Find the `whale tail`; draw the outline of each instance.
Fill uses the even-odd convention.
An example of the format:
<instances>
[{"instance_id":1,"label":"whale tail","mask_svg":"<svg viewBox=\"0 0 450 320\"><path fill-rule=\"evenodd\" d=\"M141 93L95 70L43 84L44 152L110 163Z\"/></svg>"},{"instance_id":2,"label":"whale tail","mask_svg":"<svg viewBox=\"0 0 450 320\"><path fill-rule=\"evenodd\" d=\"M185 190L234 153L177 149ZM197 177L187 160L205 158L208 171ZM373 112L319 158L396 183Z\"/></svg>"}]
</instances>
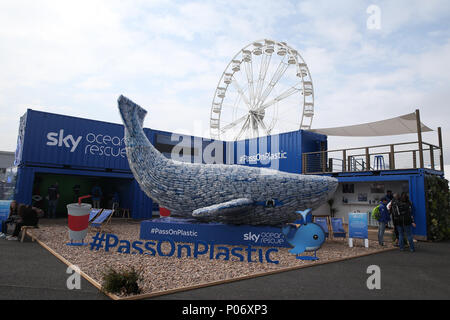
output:
<instances>
[{"instance_id":1,"label":"whale tail","mask_svg":"<svg viewBox=\"0 0 450 320\"><path fill-rule=\"evenodd\" d=\"M128 133L133 134L138 132L142 130L144 121L147 111L129 99L122 95L118 99L119 110L126 129L127 129Z\"/></svg>"}]
</instances>

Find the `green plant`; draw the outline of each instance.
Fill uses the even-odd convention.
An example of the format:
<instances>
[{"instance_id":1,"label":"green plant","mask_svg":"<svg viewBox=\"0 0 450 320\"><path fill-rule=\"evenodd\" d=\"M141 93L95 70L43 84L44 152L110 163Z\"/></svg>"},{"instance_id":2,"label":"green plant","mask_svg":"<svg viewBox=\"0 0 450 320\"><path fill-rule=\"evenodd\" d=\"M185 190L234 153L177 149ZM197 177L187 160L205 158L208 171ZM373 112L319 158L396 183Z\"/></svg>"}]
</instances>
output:
<instances>
[{"instance_id":1,"label":"green plant","mask_svg":"<svg viewBox=\"0 0 450 320\"><path fill-rule=\"evenodd\" d=\"M426 185L427 212L428 216L428 236L429 240L438 241L450 239L450 197L448 181L446 179L435 176L427 176L425 181Z\"/></svg>"},{"instance_id":2,"label":"green plant","mask_svg":"<svg viewBox=\"0 0 450 320\"><path fill-rule=\"evenodd\" d=\"M141 271L135 270L133 266L129 269L123 269L118 271L109 266L108 270L103 273L103 278L102 289L106 292L125 295L138 294L142 291L139 287L138 281L142 280Z\"/></svg>"}]
</instances>

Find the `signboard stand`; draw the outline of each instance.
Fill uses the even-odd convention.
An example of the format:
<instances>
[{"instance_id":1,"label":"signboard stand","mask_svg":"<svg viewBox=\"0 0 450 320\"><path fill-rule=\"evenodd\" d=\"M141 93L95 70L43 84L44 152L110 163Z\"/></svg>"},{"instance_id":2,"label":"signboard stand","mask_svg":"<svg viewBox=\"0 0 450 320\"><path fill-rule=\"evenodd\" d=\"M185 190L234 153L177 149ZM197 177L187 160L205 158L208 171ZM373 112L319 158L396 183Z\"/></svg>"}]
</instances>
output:
<instances>
[{"instance_id":1,"label":"signboard stand","mask_svg":"<svg viewBox=\"0 0 450 320\"><path fill-rule=\"evenodd\" d=\"M369 248L369 243L368 239L364 239L364 246L367 248ZM352 248L353 246L353 238L349 238L349 247Z\"/></svg>"},{"instance_id":2,"label":"signboard stand","mask_svg":"<svg viewBox=\"0 0 450 320\"><path fill-rule=\"evenodd\" d=\"M355 212L350 212L348 222L349 232L349 247L353 247L353 239L364 239L364 246L369 249L368 232L368 218L367 213Z\"/></svg>"}]
</instances>

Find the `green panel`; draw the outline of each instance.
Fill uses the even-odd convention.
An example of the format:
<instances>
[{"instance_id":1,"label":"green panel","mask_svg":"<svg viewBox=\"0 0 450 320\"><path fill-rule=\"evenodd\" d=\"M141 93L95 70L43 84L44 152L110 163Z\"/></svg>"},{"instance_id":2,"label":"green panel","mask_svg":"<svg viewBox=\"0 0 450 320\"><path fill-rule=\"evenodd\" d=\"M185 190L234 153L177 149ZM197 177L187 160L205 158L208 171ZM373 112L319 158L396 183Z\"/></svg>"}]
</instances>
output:
<instances>
[{"instance_id":1,"label":"green panel","mask_svg":"<svg viewBox=\"0 0 450 320\"><path fill-rule=\"evenodd\" d=\"M80 185L80 194L81 196L90 194L93 187L97 183L102 189L104 199L106 195L115 191L118 191L122 199L126 196L130 197L127 193L130 185L131 179L108 178L70 175L50 174L37 173L35 177L35 183L33 189L33 194L40 194L44 199L41 204L41 205L47 213L48 206L48 202L46 198L48 194L48 188L53 184L57 182L59 187L60 196L57 208L57 217L67 217L67 212L66 205L77 201L73 189L76 184ZM101 207L107 207L108 203L104 200ZM90 203L92 202L88 199L82 201L85 202Z\"/></svg>"}]
</instances>

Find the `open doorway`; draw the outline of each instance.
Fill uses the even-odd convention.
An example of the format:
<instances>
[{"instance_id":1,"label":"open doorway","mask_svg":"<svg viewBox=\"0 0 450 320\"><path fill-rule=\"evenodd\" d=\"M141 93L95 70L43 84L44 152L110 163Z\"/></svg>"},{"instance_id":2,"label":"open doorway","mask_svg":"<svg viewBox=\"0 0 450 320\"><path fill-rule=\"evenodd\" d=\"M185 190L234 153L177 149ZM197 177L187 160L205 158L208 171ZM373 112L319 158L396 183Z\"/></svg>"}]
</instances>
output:
<instances>
[{"instance_id":1,"label":"open doorway","mask_svg":"<svg viewBox=\"0 0 450 320\"><path fill-rule=\"evenodd\" d=\"M50 174L46 173L36 173L33 188L33 205L42 209L48 215L48 205L49 187L56 184L58 188L60 196L57 203L56 212L57 217L67 217L67 213L66 204L78 202L78 197L91 194L93 190L94 186L98 186L101 191L100 200L100 208L112 208L113 201L118 201L120 207L129 207L133 179L129 179L109 177L83 176L77 175ZM82 202L92 203L92 199L87 199Z\"/></svg>"}]
</instances>

